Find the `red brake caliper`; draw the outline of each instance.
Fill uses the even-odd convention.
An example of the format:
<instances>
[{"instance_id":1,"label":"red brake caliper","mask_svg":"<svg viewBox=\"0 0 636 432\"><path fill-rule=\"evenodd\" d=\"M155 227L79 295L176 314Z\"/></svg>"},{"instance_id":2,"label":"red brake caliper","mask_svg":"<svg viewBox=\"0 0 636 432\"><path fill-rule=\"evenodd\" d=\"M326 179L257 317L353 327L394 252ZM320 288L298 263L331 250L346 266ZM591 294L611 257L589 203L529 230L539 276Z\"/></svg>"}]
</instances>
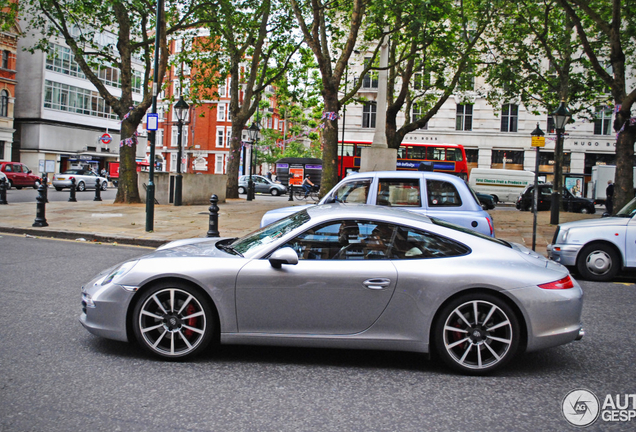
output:
<instances>
[{"instance_id":1,"label":"red brake caliper","mask_svg":"<svg viewBox=\"0 0 636 432\"><path fill-rule=\"evenodd\" d=\"M186 311L186 316L195 313L196 310L195 307L191 304L187 306ZM195 326L197 321L197 317L193 317L195 318L189 318L187 321L187 325L191 327ZM189 329L185 329L184 334L189 340L191 336L192 336L194 332L193 331Z\"/></svg>"}]
</instances>

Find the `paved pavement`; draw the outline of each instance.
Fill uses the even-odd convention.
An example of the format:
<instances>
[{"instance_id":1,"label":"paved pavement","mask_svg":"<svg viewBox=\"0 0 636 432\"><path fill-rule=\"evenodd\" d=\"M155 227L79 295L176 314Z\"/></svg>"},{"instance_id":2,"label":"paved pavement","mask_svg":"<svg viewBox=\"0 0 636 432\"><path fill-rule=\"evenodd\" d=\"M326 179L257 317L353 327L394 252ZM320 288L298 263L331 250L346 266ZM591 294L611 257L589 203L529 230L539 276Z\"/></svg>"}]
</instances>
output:
<instances>
[{"instance_id":1,"label":"paved pavement","mask_svg":"<svg viewBox=\"0 0 636 432\"><path fill-rule=\"evenodd\" d=\"M195 237L205 237L209 227L209 206L190 206L154 205L154 230L150 233L145 231L146 213L146 204L121 205L106 201L99 202L87 201L72 203L60 201L47 203L45 215L48 227L32 227L36 216L36 203L11 203L0 206L0 232L6 232L45 237L50 237L151 246L155 247L172 240ZM258 195L252 202L244 199L229 199L224 203L219 204L219 231L222 237L238 237L257 229L262 216L267 210L294 205L304 205L304 201L288 201L287 196L277 197ZM493 216L497 237L531 247L533 234L533 216L531 212L521 212L509 206L499 206L488 212ZM556 228L549 224L550 212L539 212L537 220L537 252L544 254ZM590 218L599 218L603 210L597 209L597 214L589 215L562 212L559 217L561 222Z\"/></svg>"}]
</instances>

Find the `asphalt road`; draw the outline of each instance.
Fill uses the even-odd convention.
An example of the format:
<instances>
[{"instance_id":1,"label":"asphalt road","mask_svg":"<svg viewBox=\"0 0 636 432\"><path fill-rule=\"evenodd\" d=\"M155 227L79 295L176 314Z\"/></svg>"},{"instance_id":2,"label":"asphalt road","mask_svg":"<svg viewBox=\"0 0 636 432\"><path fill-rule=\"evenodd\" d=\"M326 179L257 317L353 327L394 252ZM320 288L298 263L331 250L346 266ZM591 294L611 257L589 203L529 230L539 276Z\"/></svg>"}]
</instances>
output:
<instances>
[{"instance_id":1,"label":"asphalt road","mask_svg":"<svg viewBox=\"0 0 636 432\"><path fill-rule=\"evenodd\" d=\"M426 430L551 431L576 430L562 417L561 404L567 393L580 387L593 391L602 402L607 394L636 394L634 323L636 292L635 280L625 279L620 283L582 283L585 291L584 320L588 334L582 341L537 353L522 355L497 375L486 377L468 377L454 374L435 361L416 354L390 352L225 346L190 362L163 362L150 357L134 345L106 340L91 335L77 322L80 311L80 286L98 272L118 262L145 253L147 249L1 235L0 246L0 431L422 431ZM600 419L587 430L634 430L633 424L624 422L609 423Z\"/></svg>"}]
</instances>

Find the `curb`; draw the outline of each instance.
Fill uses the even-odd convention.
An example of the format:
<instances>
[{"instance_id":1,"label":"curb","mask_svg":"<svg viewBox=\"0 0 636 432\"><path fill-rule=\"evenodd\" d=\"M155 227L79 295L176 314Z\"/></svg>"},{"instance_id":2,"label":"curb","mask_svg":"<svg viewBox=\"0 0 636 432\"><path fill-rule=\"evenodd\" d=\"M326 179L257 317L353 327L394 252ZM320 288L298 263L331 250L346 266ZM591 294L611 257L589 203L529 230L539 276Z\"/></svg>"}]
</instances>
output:
<instances>
[{"instance_id":1,"label":"curb","mask_svg":"<svg viewBox=\"0 0 636 432\"><path fill-rule=\"evenodd\" d=\"M71 240L75 240L78 238L83 238L88 242L115 243L122 245L129 245L151 247L156 248L171 241L164 239L149 239L131 238L112 236L108 236L96 234L61 231L43 229L30 229L6 227L0 227L0 232L15 234L21 234L39 237L53 238Z\"/></svg>"}]
</instances>

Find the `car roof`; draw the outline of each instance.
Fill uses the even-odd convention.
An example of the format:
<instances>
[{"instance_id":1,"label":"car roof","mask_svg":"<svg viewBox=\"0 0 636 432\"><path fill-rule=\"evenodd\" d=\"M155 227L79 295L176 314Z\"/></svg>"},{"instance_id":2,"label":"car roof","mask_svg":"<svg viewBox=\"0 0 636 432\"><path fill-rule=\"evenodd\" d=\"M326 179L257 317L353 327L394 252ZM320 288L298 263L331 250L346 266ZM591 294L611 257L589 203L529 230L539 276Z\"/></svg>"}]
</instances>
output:
<instances>
[{"instance_id":1,"label":"car roof","mask_svg":"<svg viewBox=\"0 0 636 432\"><path fill-rule=\"evenodd\" d=\"M377 218L382 219L392 218L395 223L411 224L432 223L430 219L424 215L397 208L391 207L352 203L329 203L331 204L316 205L306 208L307 214L313 219L333 219L335 215L339 218L350 219L362 218L369 219Z\"/></svg>"},{"instance_id":2,"label":"car roof","mask_svg":"<svg viewBox=\"0 0 636 432\"><path fill-rule=\"evenodd\" d=\"M384 171L362 172L354 173L349 175L342 180L345 180L359 178L378 177L383 178L387 177L396 178L419 178L439 180L465 182L459 177L451 174L429 171L395 171Z\"/></svg>"}]
</instances>

